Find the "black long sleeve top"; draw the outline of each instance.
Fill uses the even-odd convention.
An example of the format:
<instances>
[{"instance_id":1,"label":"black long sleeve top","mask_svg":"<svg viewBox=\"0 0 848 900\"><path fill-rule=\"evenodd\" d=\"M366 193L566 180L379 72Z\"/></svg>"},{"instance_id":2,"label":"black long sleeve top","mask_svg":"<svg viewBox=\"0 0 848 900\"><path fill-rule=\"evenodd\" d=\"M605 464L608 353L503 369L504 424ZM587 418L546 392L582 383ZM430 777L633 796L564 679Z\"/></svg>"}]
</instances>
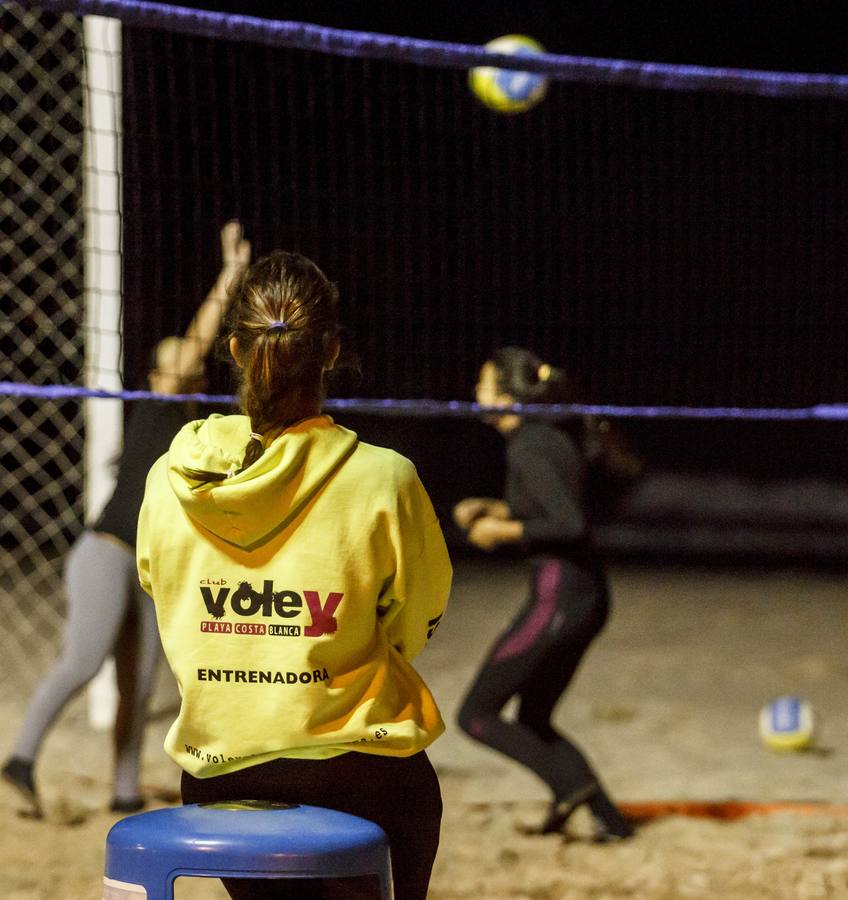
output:
<instances>
[{"instance_id":1,"label":"black long sleeve top","mask_svg":"<svg viewBox=\"0 0 848 900\"><path fill-rule=\"evenodd\" d=\"M167 451L174 436L190 418L186 406L181 403L158 401L140 401L128 418L125 432L123 449L118 466L115 489L96 522L91 526L93 530L114 535L133 548L136 542L137 522L148 472L154 462Z\"/></svg>"},{"instance_id":2,"label":"black long sleeve top","mask_svg":"<svg viewBox=\"0 0 848 900\"><path fill-rule=\"evenodd\" d=\"M525 420L507 438L507 472L505 497L513 518L522 521L524 530L523 547L529 553L584 558L591 553L591 541L586 509L587 466L578 441L572 435L548 422Z\"/></svg>"}]
</instances>

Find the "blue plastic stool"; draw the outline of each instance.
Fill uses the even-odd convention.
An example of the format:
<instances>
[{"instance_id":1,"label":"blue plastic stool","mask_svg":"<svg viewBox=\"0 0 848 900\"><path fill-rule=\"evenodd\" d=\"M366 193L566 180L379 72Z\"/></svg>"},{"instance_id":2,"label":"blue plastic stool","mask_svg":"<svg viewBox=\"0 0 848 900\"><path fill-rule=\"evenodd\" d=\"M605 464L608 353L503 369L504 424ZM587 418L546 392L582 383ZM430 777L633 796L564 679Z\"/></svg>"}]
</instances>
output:
<instances>
[{"instance_id":1,"label":"blue plastic stool","mask_svg":"<svg viewBox=\"0 0 848 900\"><path fill-rule=\"evenodd\" d=\"M372 821L334 810L311 806L242 801L181 806L150 811L125 818L113 825L107 836L103 900L173 900L173 883L177 877L292 878L332 878L371 875L379 876L382 900L393 900L393 892L389 846L385 832Z\"/></svg>"}]
</instances>

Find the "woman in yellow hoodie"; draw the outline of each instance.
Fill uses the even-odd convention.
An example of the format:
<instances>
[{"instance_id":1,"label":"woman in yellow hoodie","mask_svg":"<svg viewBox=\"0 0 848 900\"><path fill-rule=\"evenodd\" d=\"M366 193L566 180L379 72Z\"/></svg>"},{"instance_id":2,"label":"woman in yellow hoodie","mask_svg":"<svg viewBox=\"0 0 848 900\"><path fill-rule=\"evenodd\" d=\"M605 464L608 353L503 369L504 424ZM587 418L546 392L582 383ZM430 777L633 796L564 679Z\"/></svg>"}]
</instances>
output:
<instances>
[{"instance_id":1,"label":"woman in yellow hoodie","mask_svg":"<svg viewBox=\"0 0 848 900\"><path fill-rule=\"evenodd\" d=\"M390 450L366 444L321 413L325 376L339 357L337 289L310 260L281 250L256 262L231 288L230 349L240 377L243 415L214 416L187 424L150 471L139 520L137 556L141 585L153 597L165 654L181 688L181 711L166 737L166 750L183 769L182 792L184 803L252 798L327 806L369 818L384 827L390 840L397 897L424 900L438 841L442 802L436 776L424 750L445 728L431 694L411 664L440 622L450 589L451 568L439 523L411 462ZM233 898L275 896L273 883L227 881L225 885Z\"/></svg>"}]
</instances>

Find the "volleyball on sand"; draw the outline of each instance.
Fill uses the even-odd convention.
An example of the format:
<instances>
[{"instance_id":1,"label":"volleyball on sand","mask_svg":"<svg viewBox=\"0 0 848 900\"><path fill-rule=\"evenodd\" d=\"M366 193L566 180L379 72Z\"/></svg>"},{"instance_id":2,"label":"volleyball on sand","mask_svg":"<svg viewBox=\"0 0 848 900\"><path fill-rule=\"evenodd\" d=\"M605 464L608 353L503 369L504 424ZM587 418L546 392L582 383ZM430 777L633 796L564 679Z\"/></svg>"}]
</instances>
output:
<instances>
[{"instance_id":1,"label":"volleyball on sand","mask_svg":"<svg viewBox=\"0 0 848 900\"><path fill-rule=\"evenodd\" d=\"M515 70L490 67L476 67L469 71L469 84L472 91L481 102L488 107L501 113L516 113L528 110L541 101L546 94L548 79L540 74ZM533 38L523 35L507 35L492 40L485 45L486 49L493 52L518 55L531 55L545 52L543 47Z\"/></svg>"},{"instance_id":2,"label":"volleyball on sand","mask_svg":"<svg viewBox=\"0 0 848 900\"><path fill-rule=\"evenodd\" d=\"M798 751L809 747L813 741L815 726L815 717L811 705L803 699L792 696L781 696L766 705L761 709L759 717L759 730L762 740L769 749L780 751Z\"/></svg>"}]
</instances>

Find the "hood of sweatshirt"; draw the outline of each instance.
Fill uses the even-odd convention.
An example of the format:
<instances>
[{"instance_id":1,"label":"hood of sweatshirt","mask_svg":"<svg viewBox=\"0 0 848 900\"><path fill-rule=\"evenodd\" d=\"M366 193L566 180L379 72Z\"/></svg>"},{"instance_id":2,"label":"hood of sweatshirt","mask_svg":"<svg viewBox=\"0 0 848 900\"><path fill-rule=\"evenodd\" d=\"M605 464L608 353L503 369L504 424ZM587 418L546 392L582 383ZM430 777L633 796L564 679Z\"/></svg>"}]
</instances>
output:
<instances>
[{"instance_id":1,"label":"hood of sweatshirt","mask_svg":"<svg viewBox=\"0 0 848 900\"><path fill-rule=\"evenodd\" d=\"M213 414L207 419L190 422L177 433L168 452L168 478L171 487L188 516L223 540L246 549L257 546L286 526L309 502L355 449L358 440L355 433L335 424L329 416L319 416L303 420L288 428L268 445L259 459L238 475L226 476L240 466L250 437L250 421L246 416ZM203 483L197 478L196 472L221 473L223 480Z\"/></svg>"}]
</instances>

